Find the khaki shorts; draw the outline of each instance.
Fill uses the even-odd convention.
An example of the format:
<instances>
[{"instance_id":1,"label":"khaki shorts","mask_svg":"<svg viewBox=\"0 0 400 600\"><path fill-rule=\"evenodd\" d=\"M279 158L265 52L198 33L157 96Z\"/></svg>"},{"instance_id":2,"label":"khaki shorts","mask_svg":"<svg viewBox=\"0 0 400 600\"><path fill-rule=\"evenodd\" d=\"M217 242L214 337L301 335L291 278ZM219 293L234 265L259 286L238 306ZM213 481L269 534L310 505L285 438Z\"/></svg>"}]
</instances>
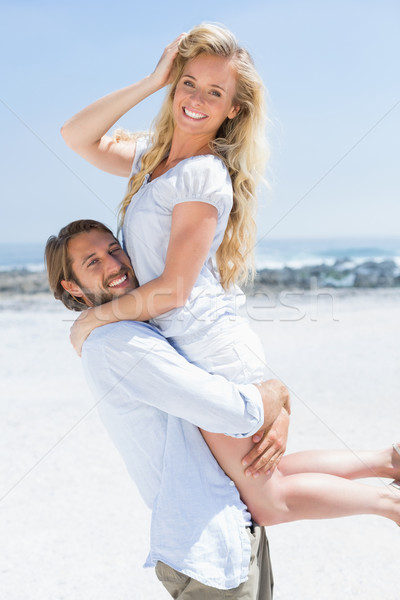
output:
<instances>
[{"instance_id":1,"label":"khaki shorts","mask_svg":"<svg viewBox=\"0 0 400 600\"><path fill-rule=\"evenodd\" d=\"M269 553L269 549L264 527L255 526L251 529L247 528L248 534L251 540L251 555L248 579L237 587L233 589L223 590L204 585L196 580L175 570L164 563L158 561L155 570L157 576L160 581L175 600L271 600L273 593L273 579Z\"/></svg>"}]
</instances>

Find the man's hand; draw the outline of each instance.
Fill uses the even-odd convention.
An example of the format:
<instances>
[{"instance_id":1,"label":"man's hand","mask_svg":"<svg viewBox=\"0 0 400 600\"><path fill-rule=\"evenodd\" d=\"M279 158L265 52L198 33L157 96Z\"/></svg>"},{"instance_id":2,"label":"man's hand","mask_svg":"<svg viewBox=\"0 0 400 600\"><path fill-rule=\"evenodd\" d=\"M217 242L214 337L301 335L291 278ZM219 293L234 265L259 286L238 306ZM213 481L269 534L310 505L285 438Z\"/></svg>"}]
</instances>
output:
<instances>
[{"instance_id":1,"label":"man's hand","mask_svg":"<svg viewBox=\"0 0 400 600\"><path fill-rule=\"evenodd\" d=\"M269 428L264 426L251 438L255 443L254 448L243 458L242 462L243 466L247 467L245 473L249 476L257 477L261 474L266 474L275 469L282 457L286 449L290 417L287 409L283 406L281 411L276 419Z\"/></svg>"}]
</instances>

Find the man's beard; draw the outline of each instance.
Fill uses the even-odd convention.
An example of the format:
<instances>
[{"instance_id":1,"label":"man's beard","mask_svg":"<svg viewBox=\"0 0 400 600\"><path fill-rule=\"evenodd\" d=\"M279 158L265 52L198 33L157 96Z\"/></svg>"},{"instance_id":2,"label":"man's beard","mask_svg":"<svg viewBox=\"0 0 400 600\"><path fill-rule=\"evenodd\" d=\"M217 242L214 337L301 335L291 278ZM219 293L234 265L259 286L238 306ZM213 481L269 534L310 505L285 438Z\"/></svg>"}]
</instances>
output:
<instances>
[{"instance_id":1,"label":"man's beard","mask_svg":"<svg viewBox=\"0 0 400 600\"><path fill-rule=\"evenodd\" d=\"M94 294L84 288L81 288L84 293L85 297L91 306L98 306L111 301L118 296L107 290L99 290Z\"/></svg>"},{"instance_id":2,"label":"man's beard","mask_svg":"<svg viewBox=\"0 0 400 600\"><path fill-rule=\"evenodd\" d=\"M123 294L119 294L111 291L108 287L109 282L117 278L125 275L130 276L133 281L136 282L136 279L134 275L133 269L126 266L117 273L108 278L102 285L102 288L98 290L94 293L92 292L81 284L75 275L75 281L79 286L84 294L85 298L90 304L92 306L98 306L111 301L116 298L127 293L125 290Z\"/></svg>"}]
</instances>

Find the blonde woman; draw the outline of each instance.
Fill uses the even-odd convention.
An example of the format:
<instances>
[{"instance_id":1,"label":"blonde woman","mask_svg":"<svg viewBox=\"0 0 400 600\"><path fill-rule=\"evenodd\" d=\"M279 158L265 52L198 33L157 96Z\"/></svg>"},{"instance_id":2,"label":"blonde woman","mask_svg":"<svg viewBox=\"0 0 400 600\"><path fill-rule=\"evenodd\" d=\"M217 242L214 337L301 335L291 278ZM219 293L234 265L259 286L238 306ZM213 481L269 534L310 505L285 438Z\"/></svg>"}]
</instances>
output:
<instances>
[{"instance_id":1,"label":"blonde woman","mask_svg":"<svg viewBox=\"0 0 400 600\"><path fill-rule=\"evenodd\" d=\"M220 374L237 383L258 382L265 378L262 346L246 321L236 316L237 308L244 300L235 283L245 280L251 267L255 235L254 213L257 183L262 175L265 163L263 86L249 55L226 29L213 25L200 25L177 39L166 48L154 72L140 82L106 96L83 110L65 124L62 133L68 145L99 168L129 178L128 192L122 204L120 213L125 243L140 287L114 301L84 312L72 328L72 339L77 351L93 328L119 320L151 320L183 355L208 371ZM363 453L310 451L284 456L273 450L260 477L247 477L256 471L257 461L243 469L242 459L254 447L251 439L238 440L203 431L203 436L222 468L234 481L253 518L260 524L269 525L302 519L330 518L358 514L378 514L400 523L400 496L392 486L374 487L361 484L352 479L374 476L400 478L399 446L380 451ZM169 88L152 135L129 136L118 133L111 139L106 134L119 118L141 101L168 84ZM289 417L286 405L275 423L275 433L286 438ZM215 255L217 269L211 261Z\"/></svg>"}]
</instances>

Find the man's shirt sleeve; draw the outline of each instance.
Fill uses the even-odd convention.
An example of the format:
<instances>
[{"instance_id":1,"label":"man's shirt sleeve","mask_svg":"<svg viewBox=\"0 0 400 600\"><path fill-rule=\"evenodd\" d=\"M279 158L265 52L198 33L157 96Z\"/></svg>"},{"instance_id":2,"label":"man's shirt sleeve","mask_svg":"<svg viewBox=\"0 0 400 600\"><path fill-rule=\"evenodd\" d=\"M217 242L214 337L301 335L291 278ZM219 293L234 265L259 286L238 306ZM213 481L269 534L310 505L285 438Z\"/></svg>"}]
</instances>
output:
<instances>
[{"instance_id":1,"label":"man's shirt sleeve","mask_svg":"<svg viewBox=\"0 0 400 600\"><path fill-rule=\"evenodd\" d=\"M209 432L222 433L234 437L250 437L263 425L263 407L259 391L254 385L239 385L231 383L221 376L213 375L190 363L175 350L169 343L153 326L142 322L126 321L99 327L93 331L83 346L82 358L87 381L97 401L112 404L114 409L121 413L129 413L138 402L145 403L165 412L186 420Z\"/></svg>"}]
</instances>

